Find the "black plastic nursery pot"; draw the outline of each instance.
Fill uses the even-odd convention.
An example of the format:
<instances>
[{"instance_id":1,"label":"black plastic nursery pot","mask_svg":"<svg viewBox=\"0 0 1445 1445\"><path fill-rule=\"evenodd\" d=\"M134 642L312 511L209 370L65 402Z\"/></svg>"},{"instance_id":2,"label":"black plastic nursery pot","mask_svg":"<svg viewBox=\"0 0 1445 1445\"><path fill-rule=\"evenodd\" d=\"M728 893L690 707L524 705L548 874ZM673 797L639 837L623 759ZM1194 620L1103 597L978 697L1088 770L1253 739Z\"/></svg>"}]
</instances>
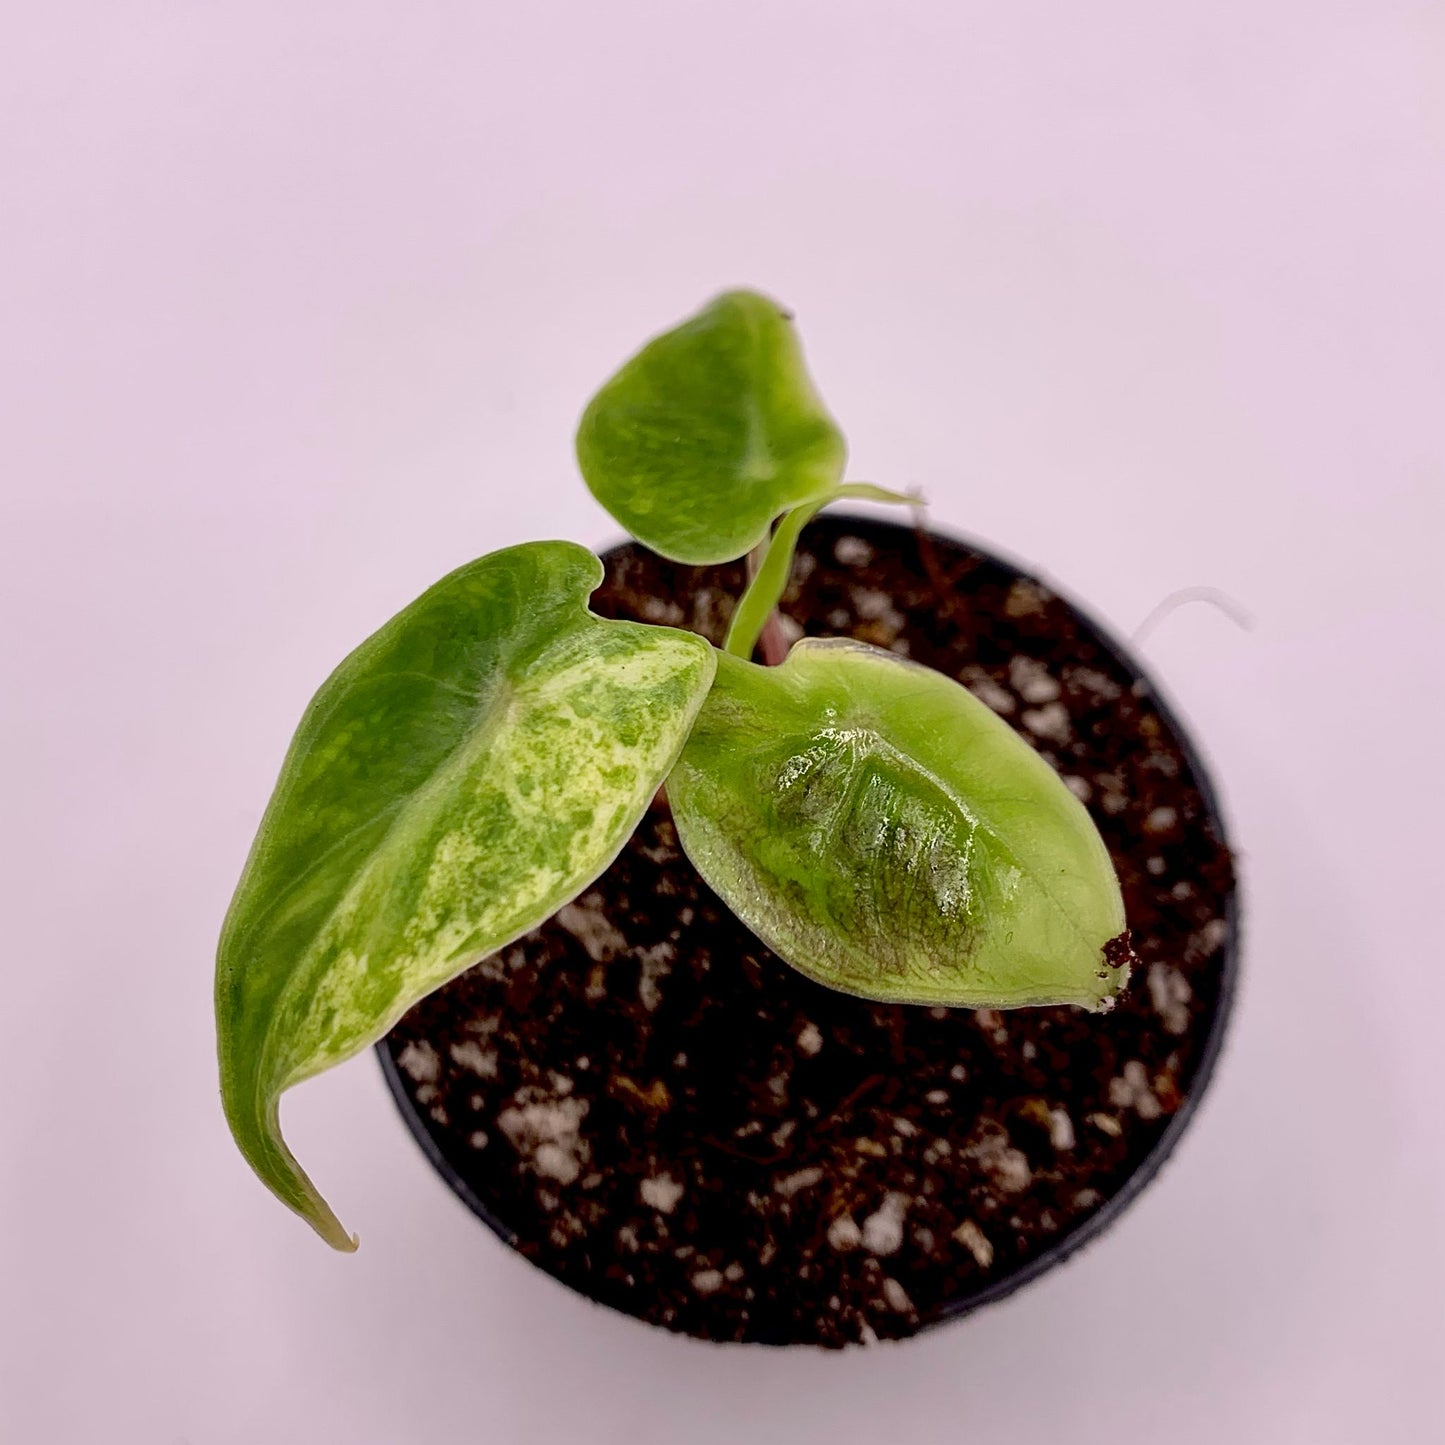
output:
<instances>
[{"instance_id":1,"label":"black plastic nursery pot","mask_svg":"<svg viewBox=\"0 0 1445 1445\"><path fill-rule=\"evenodd\" d=\"M1154 1177L1192 1119L1219 1055L1238 970L1238 917L1232 861L1212 786L1189 739L1143 670L1087 616L1047 585L974 545L871 519L826 515L806 529L781 611L790 634L854 636L955 676L1031 740L1090 809L1115 860L1139 962L1126 995L1107 1015L1054 1007L1005 1013L876 1004L822 988L781 963L707 888L683 854L665 808L653 808L613 866L571 906L414 1008L378 1047L387 1080L408 1127L452 1190L508 1245L573 1289L644 1321L709 1340L830 1346L908 1336L1002 1297L1057 1265L1107 1228ZM606 553L607 578L591 604L600 614L693 628L719 643L744 580L742 566L689 569L628 544Z\"/></svg>"}]
</instances>

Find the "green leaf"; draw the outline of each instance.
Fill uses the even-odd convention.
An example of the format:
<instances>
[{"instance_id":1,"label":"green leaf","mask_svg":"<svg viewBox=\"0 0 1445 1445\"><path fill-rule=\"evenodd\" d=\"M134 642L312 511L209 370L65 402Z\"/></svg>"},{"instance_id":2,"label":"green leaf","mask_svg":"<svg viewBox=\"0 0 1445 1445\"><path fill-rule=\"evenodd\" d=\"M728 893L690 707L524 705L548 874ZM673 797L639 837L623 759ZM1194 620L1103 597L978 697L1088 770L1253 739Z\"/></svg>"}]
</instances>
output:
<instances>
[{"instance_id":1,"label":"green leaf","mask_svg":"<svg viewBox=\"0 0 1445 1445\"><path fill-rule=\"evenodd\" d=\"M689 564L714 564L739 558L764 539L774 518L794 506L826 496L841 478L846 453L844 440L812 387L790 317L773 301L750 291L726 292L690 320L650 342L601 389L582 415L576 449L583 476L596 498L629 533L661 555Z\"/></svg>"},{"instance_id":2,"label":"green leaf","mask_svg":"<svg viewBox=\"0 0 1445 1445\"><path fill-rule=\"evenodd\" d=\"M723 654L714 686L667 786L683 848L712 888L782 958L821 984L879 1000L977 1008L1067 1003L1104 1008L1127 981L1127 968L1107 965L1102 948L1125 929L1121 894L1105 847L1083 807L1039 754L966 689L941 674L849 640L806 639L776 668L763 668Z\"/></svg>"},{"instance_id":3,"label":"green leaf","mask_svg":"<svg viewBox=\"0 0 1445 1445\"><path fill-rule=\"evenodd\" d=\"M596 557L569 542L539 542L500 551L453 572L380 629L340 665L312 700L293 741L224 925L217 961L216 1003L223 1102L237 1143L262 1179L338 1249L355 1246L285 1146L278 1128L278 1098L285 1089L359 1052L380 1037L412 1004L486 955L541 923L596 877L618 853L677 756L715 672L713 649L691 633L596 618L585 603L604 573Z\"/></svg>"}]
</instances>

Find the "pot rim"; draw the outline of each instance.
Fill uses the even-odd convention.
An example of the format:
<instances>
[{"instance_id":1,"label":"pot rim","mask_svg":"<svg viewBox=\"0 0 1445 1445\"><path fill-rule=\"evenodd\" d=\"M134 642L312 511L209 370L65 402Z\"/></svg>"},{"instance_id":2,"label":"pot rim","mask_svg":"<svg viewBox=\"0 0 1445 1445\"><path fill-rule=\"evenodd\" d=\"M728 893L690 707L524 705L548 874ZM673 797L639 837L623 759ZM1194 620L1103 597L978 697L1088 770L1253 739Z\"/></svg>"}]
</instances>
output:
<instances>
[{"instance_id":1,"label":"pot rim","mask_svg":"<svg viewBox=\"0 0 1445 1445\"><path fill-rule=\"evenodd\" d=\"M1030 1261L965 1298L947 1303L920 1322L911 1339L971 1314L1014 1293L1073 1257L1109 1229L1158 1175L1196 1115L1216 1071L1234 1009L1240 970L1241 919L1239 859L1230 845L1230 836L1216 786L1199 748L1174 705L1150 671L1095 615L1040 570L969 535L939 528L935 523L907 525L879 516L846 510L821 514L808 528L833 528L840 523L862 530L912 536L918 533L968 549L1021 580L1040 585L1066 604L1082 627L1141 687L1170 731L1192 775L1204 809L1205 819L1233 861L1233 884L1222 916L1227 930L1218 950L1219 991L1187 1094L1154 1143L1117 1190L1102 1205ZM515 1248L519 1237L490 1208L446 1158L412 1099L384 1037L374 1045L387 1087L412 1137L455 1195L506 1245ZM645 1326L657 1327L626 1310L587 1294L542 1265L528 1260L547 1275L592 1302ZM598 553L602 557L627 543L626 539Z\"/></svg>"}]
</instances>

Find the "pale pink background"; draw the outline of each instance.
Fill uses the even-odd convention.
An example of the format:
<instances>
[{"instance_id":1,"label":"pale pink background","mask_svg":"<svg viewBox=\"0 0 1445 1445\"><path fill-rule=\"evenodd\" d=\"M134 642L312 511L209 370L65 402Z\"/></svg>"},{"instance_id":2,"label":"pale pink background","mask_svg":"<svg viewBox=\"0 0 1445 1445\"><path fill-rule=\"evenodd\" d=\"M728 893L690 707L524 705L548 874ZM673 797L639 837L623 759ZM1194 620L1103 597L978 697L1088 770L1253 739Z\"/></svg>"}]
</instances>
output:
<instances>
[{"instance_id":1,"label":"pale pink background","mask_svg":"<svg viewBox=\"0 0 1445 1445\"><path fill-rule=\"evenodd\" d=\"M4 1099L0 1112L0 1440L215 1445L577 1439L605 1442L1334 1442L1426 1440L1438 1426L1442 1268L1441 491L1445 481L1445 11L1438 2L851 3L375 3L46 3L9 6L0 53L0 514ZM1173 588L1217 585L1258 615L1253 634L1200 607L1174 615L1146 648L1218 764L1249 877L1248 980L1221 1079L1180 1157L1118 1232L1069 1269L977 1321L907 1346L839 1357L708 1350L594 1311L502 1251L444 1191L401 1130L370 1059L302 1089L287 1108L293 1141L364 1246L335 1257L256 1185L226 1137L215 1093L209 1007L216 930L288 735L312 687L357 639L451 566L498 545L547 534L601 543L613 530L574 479L569 433L588 390L645 334L734 282L765 286L800 312L818 379L853 440L853 477L929 490L938 516L1036 562L1126 633Z\"/></svg>"}]
</instances>

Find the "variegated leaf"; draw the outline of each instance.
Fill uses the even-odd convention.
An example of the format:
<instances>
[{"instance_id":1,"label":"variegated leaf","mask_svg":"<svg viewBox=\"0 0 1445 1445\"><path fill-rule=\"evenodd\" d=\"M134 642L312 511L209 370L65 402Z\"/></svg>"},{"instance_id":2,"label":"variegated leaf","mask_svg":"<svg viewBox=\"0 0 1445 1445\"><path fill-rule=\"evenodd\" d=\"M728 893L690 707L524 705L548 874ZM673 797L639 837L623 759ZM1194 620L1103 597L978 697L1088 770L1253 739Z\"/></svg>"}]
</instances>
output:
<instances>
[{"instance_id":1,"label":"variegated leaf","mask_svg":"<svg viewBox=\"0 0 1445 1445\"><path fill-rule=\"evenodd\" d=\"M278 1100L284 1089L355 1054L379 1038L408 1007L476 961L539 924L595 878L617 854L676 758L714 674L714 652L702 639L676 630L597 619L585 601L603 575L598 559L572 543L543 541L496 552L449 575L364 642L321 687L299 726L225 923L218 955L216 1001L223 1100L236 1140L262 1180L339 1249L353 1244L288 1150L278 1128Z\"/></svg>"}]
</instances>

